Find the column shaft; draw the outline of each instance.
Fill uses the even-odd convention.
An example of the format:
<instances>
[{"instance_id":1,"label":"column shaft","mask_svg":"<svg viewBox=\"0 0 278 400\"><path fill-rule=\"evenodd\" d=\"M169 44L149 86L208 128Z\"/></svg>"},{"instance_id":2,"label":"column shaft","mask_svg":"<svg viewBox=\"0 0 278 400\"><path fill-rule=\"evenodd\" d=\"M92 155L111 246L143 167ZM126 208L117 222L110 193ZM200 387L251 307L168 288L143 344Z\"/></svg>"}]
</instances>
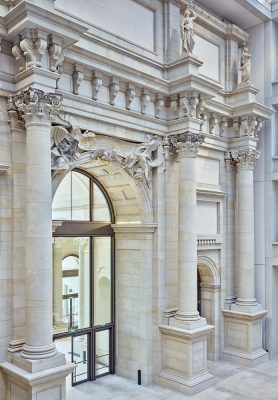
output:
<instances>
[{"instance_id":1,"label":"column shaft","mask_svg":"<svg viewBox=\"0 0 278 400\"><path fill-rule=\"evenodd\" d=\"M235 281L236 259L236 250L235 229L235 225L236 217L235 213L236 201L236 166L234 161L228 156L225 161L226 173L226 190L227 194L226 209L226 227L227 253L226 276L226 290L225 303L229 304L235 301L236 296Z\"/></svg>"},{"instance_id":2,"label":"column shaft","mask_svg":"<svg viewBox=\"0 0 278 400\"><path fill-rule=\"evenodd\" d=\"M178 299L178 311L176 312L175 319L182 322L185 328L186 324L189 329L196 327L195 321L198 321L199 326L206 323L205 319L201 319L197 307L197 208L196 187L197 183L196 170L198 147L204 140L204 135L188 132L190 131L169 137L171 146L170 150L175 150L178 155L179 161L179 185L178 210L179 214L178 227L178 252L179 256L178 263L178 284L179 288Z\"/></svg>"},{"instance_id":3,"label":"column shaft","mask_svg":"<svg viewBox=\"0 0 278 400\"><path fill-rule=\"evenodd\" d=\"M52 226L52 204L51 171L50 138L50 124L45 124L34 122L30 122L26 124L26 158L27 162L26 171L26 343L23 348L22 356L26 358L44 358L56 354L56 350L52 338Z\"/></svg>"},{"instance_id":4,"label":"column shaft","mask_svg":"<svg viewBox=\"0 0 278 400\"><path fill-rule=\"evenodd\" d=\"M243 300L251 303L256 302L255 295L254 261L254 206L253 183L253 169L246 169L238 166L237 178L238 192L238 298L237 302Z\"/></svg>"},{"instance_id":5,"label":"column shaft","mask_svg":"<svg viewBox=\"0 0 278 400\"><path fill-rule=\"evenodd\" d=\"M238 296L236 304L251 307L258 305L255 298L255 284L254 261L254 189L253 176L254 164L261 154L261 153L251 148L244 148L238 150L232 151L231 155L233 159L237 164L237 223L238 245Z\"/></svg>"},{"instance_id":6,"label":"column shaft","mask_svg":"<svg viewBox=\"0 0 278 400\"><path fill-rule=\"evenodd\" d=\"M196 156L181 156L179 161L180 165L179 188L179 269L179 293L178 310L176 318L187 319L194 319L199 318L199 314L197 310L197 212L196 189Z\"/></svg>"}]
</instances>

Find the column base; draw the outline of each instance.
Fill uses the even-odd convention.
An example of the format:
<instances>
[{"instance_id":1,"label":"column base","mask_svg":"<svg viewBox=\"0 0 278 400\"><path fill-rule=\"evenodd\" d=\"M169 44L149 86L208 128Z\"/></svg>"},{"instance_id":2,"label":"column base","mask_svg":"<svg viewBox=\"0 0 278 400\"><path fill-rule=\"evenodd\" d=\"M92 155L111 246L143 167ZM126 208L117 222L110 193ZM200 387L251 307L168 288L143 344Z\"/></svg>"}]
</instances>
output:
<instances>
[{"instance_id":1,"label":"column base","mask_svg":"<svg viewBox=\"0 0 278 400\"><path fill-rule=\"evenodd\" d=\"M48 400L52 399L59 400L66 400L66 376L73 371L74 367L72 363L67 363L61 366L55 368L45 369L39 372L31 373L14 365L9 362L3 362L0 366L4 374L7 391L7 399L12 400Z\"/></svg>"},{"instance_id":2,"label":"column base","mask_svg":"<svg viewBox=\"0 0 278 400\"><path fill-rule=\"evenodd\" d=\"M268 360L268 354L262 347L262 321L267 312L266 310L256 311L258 305L254 307L254 313L245 312L245 307L237 305L232 306L237 310L223 310L222 312L224 316L224 348L222 358L227 361L249 367L253 367ZM237 311L238 308L243 309L242 311Z\"/></svg>"},{"instance_id":3,"label":"column base","mask_svg":"<svg viewBox=\"0 0 278 400\"><path fill-rule=\"evenodd\" d=\"M50 369L61 366L66 364L65 354L61 353L56 353L56 355L55 356L44 359L39 359L35 360L23 358L21 354L22 353L16 352L18 353L13 353L8 355L8 361L17 367L30 373L36 373L41 371Z\"/></svg>"},{"instance_id":4,"label":"column base","mask_svg":"<svg viewBox=\"0 0 278 400\"><path fill-rule=\"evenodd\" d=\"M180 391L186 394L193 394L205 389L211 385L213 376L207 372L207 334L215 327L207 325L194 329L186 329L174 326L162 325L159 327L162 334L162 345L163 361L162 370L160 374L159 382L163 385L169 388ZM179 321L180 325L183 322Z\"/></svg>"}]
</instances>

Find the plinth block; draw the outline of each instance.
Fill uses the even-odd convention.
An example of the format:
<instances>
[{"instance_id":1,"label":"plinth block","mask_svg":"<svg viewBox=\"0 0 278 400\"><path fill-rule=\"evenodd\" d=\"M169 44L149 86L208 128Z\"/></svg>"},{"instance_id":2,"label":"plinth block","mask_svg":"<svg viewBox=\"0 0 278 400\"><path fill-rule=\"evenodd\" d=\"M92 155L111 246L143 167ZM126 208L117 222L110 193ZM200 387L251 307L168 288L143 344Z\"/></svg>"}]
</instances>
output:
<instances>
[{"instance_id":1,"label":"plinth block","mask_svg":"<svg viewBox=\"0 0 278 400\"><path fill-rule=\"evenodd\" d=\"M7 390L7 399L12 400L66 400L66 376L73 371L75 365L68 363L58 367L49 369L34 373L31 373L16 366L8 362L4 362L0 367L4 373Z\"/></svg>"},{"instance_id":2,"label":"plinth block","mask_svg":"<svg viewBox=\"0 0 278 400\"><path fill-rule=\"evenodd\" d=\"M195 329L184 329L177 327L165 325L159 327L163 337L163 363L159 381L163 385L187 394L193 394L205 389L211 385L213 376L207 372L207 335L214 327L210 325L206 325Z\"/></svg>"},{"instance_id":3,"label":"plinth block","mask_svg":"<svg viewBox=\"0 0 278 400\"><path fill-rule=\"evenodd\" d=\"M266 310L250 313L228 310L223 310L222 312L224 316L224 342L223 359L230 362L249 367L253 367L268 360L268 354L262 347L262 321L267 312Z\"/></svg>"}]
</instances>

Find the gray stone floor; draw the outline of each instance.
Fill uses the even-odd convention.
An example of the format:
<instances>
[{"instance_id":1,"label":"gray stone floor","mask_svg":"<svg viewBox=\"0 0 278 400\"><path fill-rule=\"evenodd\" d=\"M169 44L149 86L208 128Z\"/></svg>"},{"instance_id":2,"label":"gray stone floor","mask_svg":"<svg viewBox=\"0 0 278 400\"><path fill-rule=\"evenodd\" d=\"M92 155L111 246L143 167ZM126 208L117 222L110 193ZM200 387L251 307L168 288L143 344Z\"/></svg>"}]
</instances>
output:
<instances>
[{"instance_id":1,"label":"gray stone floor","mask_svg":"<svg viewBox=\"0 0 278 400\"><path fill-rule=\"evenodd\" d=\"M215 377L214 385L210 388L200 393L193 396L187 396L157 385L153 385L149 387L139 386L134 382L116 375L112 375L104 377L94 382L88 382L68 390L68 400L111 400L167 400L165 399L178 400L189 399L198 400L278 400L278 358L277 358L254 368L248 369L233 365L223 361L213 362L209 362L209 370Z\"/></svg>"}]
</instances>

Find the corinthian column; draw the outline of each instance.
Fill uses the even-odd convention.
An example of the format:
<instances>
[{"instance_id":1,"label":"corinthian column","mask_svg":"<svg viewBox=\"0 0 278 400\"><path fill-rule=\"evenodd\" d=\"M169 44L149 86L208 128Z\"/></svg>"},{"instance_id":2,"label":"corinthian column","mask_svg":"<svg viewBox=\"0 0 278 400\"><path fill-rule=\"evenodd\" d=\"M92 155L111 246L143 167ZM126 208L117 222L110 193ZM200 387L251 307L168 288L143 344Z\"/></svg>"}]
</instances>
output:
<instances>
[{"instance_id":1,"label":"corinthian column","mask_svg":"<svg viewBox=\"0 0 278 400\"><path fill-rule=\"evenodd\" d=\"M198 326L206 324L205 319L201 318L197 309L197 216L196 183L196 164L198 149L199 145L203 143L205 135L188 132L184 132L171 138L172 145L178 155L179 163L179 221L178 232L179 238L178 242L179 246L178 251L179 256L178 277L179 282L178 309L176 313L175 319L183 322L183 326L189 328L198 321Z\"/></svg>"},{"instance_id":2,"label":"corinthian column","mask_svg":"<svg viewBox=\"0 0 278 400\"><path fill-rule=\"evenodd\" d=\"M253 177L254 163L260 156L260 152L253 149L247 148L245 149L241 149L231 152L233 158L236 162L237 166L237 196L238 206L237 208L238 214L237 218L238 222L238 297L236 302L238 305L251 306L257 305L255 294L254 256L254 192Z\"/></svg>"},{"instance_id":3,"label":"corinthian column","mask_svg":"<svg viewBox=\"0 0 278 400\"><path fill-rule=\"evenodd\" d=\"M170 153L178 156L179 164L178 226L176 227L178 231L178 309L174 318L170 318L169 325L159 325L163 338L163 366L160 376L160 383L168 385L170 380L173 387L178 382L177 388L191 395L201 388L204 383L212 377L207 371L207 337L213 326L207 325L205 318L201 318L197 309L197 232L196 165L198 146L204 142L204 134L187 132L167 137L170 144Z\"/></svg>"},{"instance_id":4,"label":"corinthian column","mask_svg":"<svg viewBox=\"0 0 278 400\"><path fill-rule=\"evenodd\" d=\"M25 120L26 136L26 236L25 240L26 256L25 263L26 273L25 277L26 293L26 342L22 349L21 356L27 359L42 359L54 356L57 352L52 337L52 203L50 137L51 124L53 111L60 105L62 98L53 94L46 94L42 91L31 88L15 96L13 100L19 114Z\"/></svg>"},{"instance_id":5,"label":"corinthian column","mask_svg":"<svg viewBox=\"0 0 278 400\"><path fill-rule=\"evenodd\" d=\"M262 310L262 306L256 302L255 293L254 250L254 196L253 177L254 163L260 157L260 152L254 149L248 147L241 149L231 151L231 156L237 167L237 211L238 267L237 298L235 303L230 304L229 308L222 311L224 318L224 335L225 339L224 343L223 358L229 361L238 363L245 366L254 366L266 360L268 356L266 352L262 347L262 320L268 311Z\"/></svg>"}]
</instances>

